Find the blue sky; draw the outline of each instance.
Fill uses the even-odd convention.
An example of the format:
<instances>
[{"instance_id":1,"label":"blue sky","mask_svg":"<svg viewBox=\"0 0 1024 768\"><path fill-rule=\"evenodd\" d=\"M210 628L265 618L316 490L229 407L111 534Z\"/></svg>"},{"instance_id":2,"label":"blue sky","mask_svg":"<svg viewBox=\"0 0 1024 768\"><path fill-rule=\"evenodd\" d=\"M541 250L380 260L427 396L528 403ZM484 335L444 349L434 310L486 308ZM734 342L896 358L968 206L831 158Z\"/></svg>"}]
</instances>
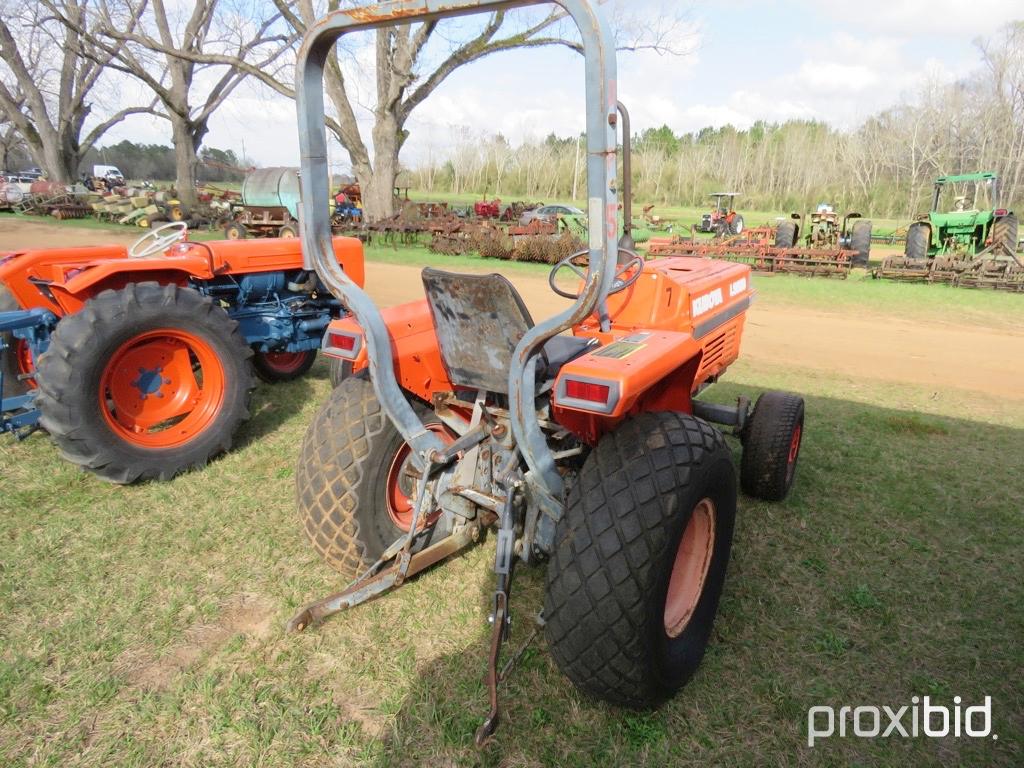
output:
<instances>
[{"instance_id":1,"label":"blue sky","mask_svg":"<svg viewBox=\"0 0 1024 768\"><path fill-rule=\"evenodd\" d=\"M728 123L743 127L758 119L778 121L793 117L819 118L839 127L855 127L863 118L917 92L927 81L946 82L965 76L980 66L974 38L993 34L1000 26L1024 16L1021 0L924 1L800 2L719 2L675 3L662 0L616 0L632 13L682 12L685 22L680 47L689 49L684 56L661 55L650 51L619 54L619 95L632 112L635 131L667 124L678 132ZM582 60L561 47L500 54L459 70L418 109L409 125L412 135L402 159L409 166L444 153L459 138L501 132L513 141L549 134L572 135L583 129ZM214 147L242 149L262 165L298 164L294 104L261 88L245 86L214 117L206 143ZM165 122L136 118L108 137L167 143L169 138ZM348 160L339 147L331 162L343 170Z\"/></svg>"}]
</instances>

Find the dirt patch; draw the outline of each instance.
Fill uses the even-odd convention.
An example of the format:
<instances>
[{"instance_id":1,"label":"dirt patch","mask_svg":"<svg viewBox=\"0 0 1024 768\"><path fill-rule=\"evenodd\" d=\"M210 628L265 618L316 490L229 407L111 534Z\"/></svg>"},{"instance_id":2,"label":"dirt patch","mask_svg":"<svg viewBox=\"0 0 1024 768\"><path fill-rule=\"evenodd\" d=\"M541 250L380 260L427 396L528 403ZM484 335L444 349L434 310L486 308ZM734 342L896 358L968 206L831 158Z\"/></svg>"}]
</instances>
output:
<instances>
[{"instance_id":1,"label":"dirt patch","mask_svg":"<svg viewBox=\"0 0 1024 768\"><path fill-rule=\"evenodd\" d=\"M116 667L117 671L123 675L132 687L150 690L164 690L170 687L176 677L196 664L202 657L217 651L236 635L243 634L248 642L258 641L267 637L271 633L274 611L271 605L256 595L241 594L228 603L214 624L194 626L185 631L183 641L158 658L148 651L128 651L123 654Z\"/></svg>"},{"instance_id":2,"label":"dirt patch","mask_svg":"<svg viewBox=\"0 0 1024 768\"><path fill-rule=\"evenodd\" d=\"M49 223L43 216L38 220L27 220L15 218L9 214L0 214L0 251L23 250L27 248L45 248L91 246L95 245L132 243L145 233L146 230L125 228L123 232L103 229L71 226Z\"/></svg>"}]
</instances>

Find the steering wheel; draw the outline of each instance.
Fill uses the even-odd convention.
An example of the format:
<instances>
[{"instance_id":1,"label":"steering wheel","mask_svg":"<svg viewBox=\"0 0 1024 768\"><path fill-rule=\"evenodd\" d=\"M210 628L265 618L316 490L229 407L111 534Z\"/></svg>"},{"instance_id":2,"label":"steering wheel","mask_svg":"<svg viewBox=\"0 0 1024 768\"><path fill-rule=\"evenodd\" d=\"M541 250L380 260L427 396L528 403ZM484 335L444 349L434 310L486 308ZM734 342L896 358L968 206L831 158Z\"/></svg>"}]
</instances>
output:
<instances>
[{"instance_id":1,"label":"steering wheel","mask_svg":"<svg viewBox=\"0 0 1024 768\"><path fill-rule=\"evenodd\" d=\"M128 249L128 257L133 258L144 258L163 252L176 243L184 240L188 230L187 223L182 221L169 222L151 230L134 242Z\"/></svg>"},{"instance_id":2,"label":"steering wheel","mask_svg":"<svg viewBox=\"0 0 1024 768\"><path fill-rule=\"evenodd\" d=\"M589 250L581 250L561 260L549 272L549 285L553 292L562 297L572 299L578 299L580 294L565 291L556 286L556 276L563 269L569 269L577 275L585 284L589 267ZM631 286L639 279L643 272L644 258L634 251L619 247L619 253L630 257L628 261L617 268L608 296L620 292Z\"/></svg>"}]
</instances>

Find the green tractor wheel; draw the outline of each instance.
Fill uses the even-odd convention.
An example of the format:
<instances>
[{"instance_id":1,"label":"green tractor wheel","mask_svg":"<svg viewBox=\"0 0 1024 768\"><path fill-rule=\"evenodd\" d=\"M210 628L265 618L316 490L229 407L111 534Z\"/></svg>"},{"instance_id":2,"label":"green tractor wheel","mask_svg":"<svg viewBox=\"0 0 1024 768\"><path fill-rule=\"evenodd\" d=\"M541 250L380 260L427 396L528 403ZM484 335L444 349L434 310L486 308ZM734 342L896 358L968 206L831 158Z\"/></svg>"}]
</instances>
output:
<instances>
[{"instance_id":1,"label":"green tractor wheel","mask_svg":"<svg viewBox=\"0 0 1024 768\"><path fill-rule=\"evenodd\" d=\"M909 226L906 239L905 254L906 258L922 260L928 257L929 253L930 237L931 233L929 225L923 222L915 222Z\"/></svg>"},{"instance_id":2,"label":"green tractor wheel","mask_svg":"<svg viewBox=\"0 0 1024 768\"><path fill-rule=\"evenodd\" d=\"M992 241L993 245L1001 245L1007 255L1016 253L1018 241L1018 220L1015 214L1010 213L996 219L992 228Z\"/></svg>"}]
</instances>

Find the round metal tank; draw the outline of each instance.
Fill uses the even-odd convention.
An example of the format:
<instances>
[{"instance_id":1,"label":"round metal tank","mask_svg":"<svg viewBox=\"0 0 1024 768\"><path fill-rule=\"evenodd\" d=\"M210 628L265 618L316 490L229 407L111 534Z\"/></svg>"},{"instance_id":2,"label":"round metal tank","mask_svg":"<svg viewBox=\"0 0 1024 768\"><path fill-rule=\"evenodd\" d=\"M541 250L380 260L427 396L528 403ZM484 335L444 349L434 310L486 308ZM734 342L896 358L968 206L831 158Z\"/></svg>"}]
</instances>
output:
<instances>
[{"instance_id":1,"label":"round metal tank","mask_svg":"<svg viewBox=\"0 0 1024 768\"><path fill-rule=\"evenodd\" d=\"M294 218L298 218L298 212L300 196L298 170L294 168L282 167L274 167L254 170L247 174L243 180L242 189L243 204L251 206L284 206Z\"/></svg>"},{"instance_id":2,"label":"round metal tank","mask_svg":"<svg viewBox=\"0 0 1024 768\"><path fill-rule=\"evenodd\" d=\"M31 183L29 190L30 194L35 195L52 195L67 193L67 186L63 183L44 180L39 179Z\"/></svg>"}]
</instances>

